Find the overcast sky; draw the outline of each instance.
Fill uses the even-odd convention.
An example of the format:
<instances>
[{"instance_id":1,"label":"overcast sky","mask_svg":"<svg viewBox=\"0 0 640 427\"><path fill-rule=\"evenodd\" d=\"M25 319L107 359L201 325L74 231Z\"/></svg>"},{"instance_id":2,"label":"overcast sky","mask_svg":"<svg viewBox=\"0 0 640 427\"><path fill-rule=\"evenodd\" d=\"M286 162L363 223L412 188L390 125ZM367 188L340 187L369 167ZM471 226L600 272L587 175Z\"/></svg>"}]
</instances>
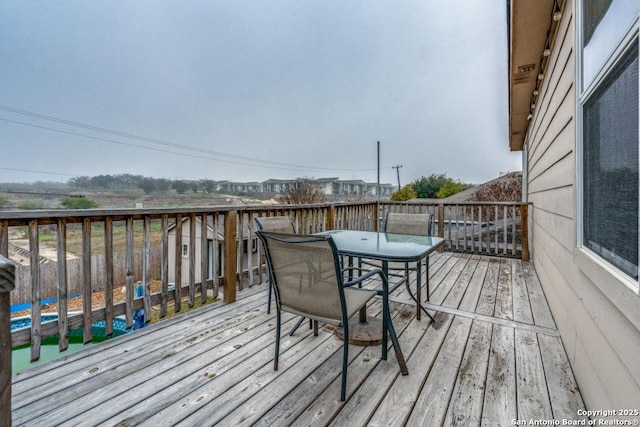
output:
<instances>
[{"instance_id":1,"label":"overcast sky","mask_svg":"<svg viewBox=\"0 0 640 427\"><path fill-rule=\"evenodd\" d=\"M506 1L376 0L284 0L170 1L163 0L109 1L47 1L5 0L0 3L0 182L66 181L73 176L133 173L157 178L256 181L302 177L376 180L376 141L380 141L382 183L397 184L396 165L400 165L401 185L436 172L465 182L480 183L495 178L502 172L521 170L521 154L508 151L508 97Z\"/></svg>"}]
</instances>

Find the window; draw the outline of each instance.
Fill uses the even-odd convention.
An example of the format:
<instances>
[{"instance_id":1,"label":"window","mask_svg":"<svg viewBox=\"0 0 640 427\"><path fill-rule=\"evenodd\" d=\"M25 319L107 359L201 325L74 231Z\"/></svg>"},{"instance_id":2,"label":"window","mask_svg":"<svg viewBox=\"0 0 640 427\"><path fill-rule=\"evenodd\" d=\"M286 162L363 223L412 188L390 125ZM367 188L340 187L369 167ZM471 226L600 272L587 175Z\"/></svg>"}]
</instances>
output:
<instances>
[{"instance_id":1,"label":"window","mask_svg":"<svg viewBox=\"0 0 640 427\"><path fill-rule=\"evenodd\" d=\"M183 244L182 247L182 255L183 257L187 257L188 255L188 244Z\"/></svg>"},{"instance_id":2,"label":"window","mask_svg":"<svg viewBox=\"0 0 640 427\"><path fill-rule=\"evenodd\" d=\"M638 0L590 0L583 2L581 25L582 59L579 107L582 124L579 137L581 141L581 187L582 213L580 234L582 246L637 281L638 277L639 178L638 171L639 160L638 79Z\"/></svg>"},{"instance_id":3,"label":"window","mask_svg":"<svg viewBox=\"0 0 640 427\"><path fill-rule=\"evenodd\" d=\"M254 238L251 240L252 244L252 252L256 252L257 251L258 243L258 239L256 238ZM248 240L243 240L243 253L246 254L248 253Z\"/></svg>"}]
</instances>

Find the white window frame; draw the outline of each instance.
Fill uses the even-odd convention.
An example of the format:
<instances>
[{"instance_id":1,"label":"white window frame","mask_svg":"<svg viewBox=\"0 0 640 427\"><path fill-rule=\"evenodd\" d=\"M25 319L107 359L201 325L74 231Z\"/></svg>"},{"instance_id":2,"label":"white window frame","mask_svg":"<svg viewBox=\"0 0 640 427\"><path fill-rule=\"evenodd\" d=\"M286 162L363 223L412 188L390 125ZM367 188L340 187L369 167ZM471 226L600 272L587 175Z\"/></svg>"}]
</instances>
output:
<instances>
[{"instance_id":1,"label":"white window frame","mask_svg":"<svg viewBox=\"0 0 640 427\"><path fill-rule=\"evenodd\" d=\"M577 15L576 24L576 50L577 54L576 69L577 96L576 105L576 196L577 207L576 214L578 260L578 264L583 272L593 279L596 284L603 279L601 273L593 273L593 263L597 264L599 271L609 275L630 289L636 294L640 295L640 286L639 282L601 257L584 245L583 233L584 201L583 193L584 189L583 176L583 106L600 86L606 78L639 38L639 14L634 18L616 47L610 54L587 88L583 84L583 38L583 3L588 0L577 1L576 11Z\"/></svg>"},{"instance_id":2,"label":"white window frame","mask_svg":"<svg viewBox=\"0 0 640 427\"><path fill-rule=\"evenodd\" d=\"M187 244L182 244L182 257L188 257L189 253L189 245Z\"/></svg>"}]
</instances>

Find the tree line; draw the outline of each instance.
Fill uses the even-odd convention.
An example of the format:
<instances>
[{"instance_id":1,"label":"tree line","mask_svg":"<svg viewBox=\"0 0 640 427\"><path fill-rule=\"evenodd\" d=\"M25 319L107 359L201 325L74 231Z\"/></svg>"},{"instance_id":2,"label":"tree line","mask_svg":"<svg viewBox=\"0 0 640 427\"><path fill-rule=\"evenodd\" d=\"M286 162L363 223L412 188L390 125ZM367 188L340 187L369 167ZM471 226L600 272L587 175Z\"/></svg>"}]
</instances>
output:
<instances>
[{"instance_id":1,"label":"tree line","mask_svg":"<svg viewBox=\"0 0 640 427\"><path fill-rule=\"evenodd\" d=\"M154 192L164 192L174 189L179 195L189 191L194 192L203 191L211 194L215 188L215 182L211 180L188 181L182 180L171 180L163 178L155 178L129 174L120 174L118 175L100 175L92 177L87 176L75 177L69 180L69 185L81 189L89 190L90 189L140 189L146 194L150 194Z\"/></svg>"},{"instance_id":2,"label":"tree line","mask_svg":"<svg viewBox=\"0 0 640 427\"><path fill-rule=\"evenodd\" d=\"M391 196L391 200L398 201L404 201L416 198L445 198L458 193L472 187L473 185L456 180L447 176L447 174L432 174L427 177L422 177L410 183L395 191Z\"/></svg>"}]
</instances>

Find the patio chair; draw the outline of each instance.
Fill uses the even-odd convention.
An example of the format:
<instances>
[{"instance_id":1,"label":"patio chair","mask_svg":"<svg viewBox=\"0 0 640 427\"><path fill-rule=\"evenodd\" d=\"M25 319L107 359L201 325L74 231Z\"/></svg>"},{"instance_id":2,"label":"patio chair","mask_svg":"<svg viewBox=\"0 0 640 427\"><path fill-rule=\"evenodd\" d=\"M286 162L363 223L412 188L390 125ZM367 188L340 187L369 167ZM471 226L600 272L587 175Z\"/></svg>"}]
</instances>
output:
<instances>
[{"instance_id":1,"label":"patio chair","mask_svg":"<svg viewBox=\"0 0 640 427\"><path fill-rule=\"evenodd\" d=\"M290 217L286 216L276 216L272 217L255 217L254 219L259 231L263 231L288 234L296 234L295 227ZM267 313L270 313L272 298L272 284L270 269L268 273L269 277L268 306Z\"/></svg>"},{"instance_id":2,"label":"patio chair","mask_svg":"<svg viewBox=\"0 0 640 427\"><path fill-rule=\"evenodd\" d=\"M380 291L364 289L356 286L374 275L379 275L383 283L383 290L388 288L386 278L380 269L373 269L350 281L345 281L337 249L331 236L315 236L269 233L258 230L257 235L262 240L270 269L276 300L277 313L274 370L278 370L278 363L281 328L281 312L285 311L314 320L314 336L318 334L317 321L343 326L343 356L341 394L341 401L345 401L348 362L349 334L349 319L363 308ZM382 358L386 359L386 338L390 320L388 304L383 304L383 349Z\"/></svg>"},{"instance_id":3,"label":"patio chair","mask_svg":"<svg viewBox=\"0 0 640 427\"><path fill-rule=\"evenodd\" d=\"M383 230L385 233L398 234L423 235L431 235L433 227L433 214L417 214L397 213L389 212L386 216L383 223ZM389 276L393 275L398 277L402 277L411 296L415 299L409 287L409 275L411 271L415 271L418 275L422 273L418 271L416 266L410 266L409 263L393 262L388 262ZM381 263L376 261L366 260L362 260L363 264L379 267ZM427 280L426 299L429 302L429 283ZM428 264L427 267L426 265L428 275Z\"/></svg>"}]
</instances>

